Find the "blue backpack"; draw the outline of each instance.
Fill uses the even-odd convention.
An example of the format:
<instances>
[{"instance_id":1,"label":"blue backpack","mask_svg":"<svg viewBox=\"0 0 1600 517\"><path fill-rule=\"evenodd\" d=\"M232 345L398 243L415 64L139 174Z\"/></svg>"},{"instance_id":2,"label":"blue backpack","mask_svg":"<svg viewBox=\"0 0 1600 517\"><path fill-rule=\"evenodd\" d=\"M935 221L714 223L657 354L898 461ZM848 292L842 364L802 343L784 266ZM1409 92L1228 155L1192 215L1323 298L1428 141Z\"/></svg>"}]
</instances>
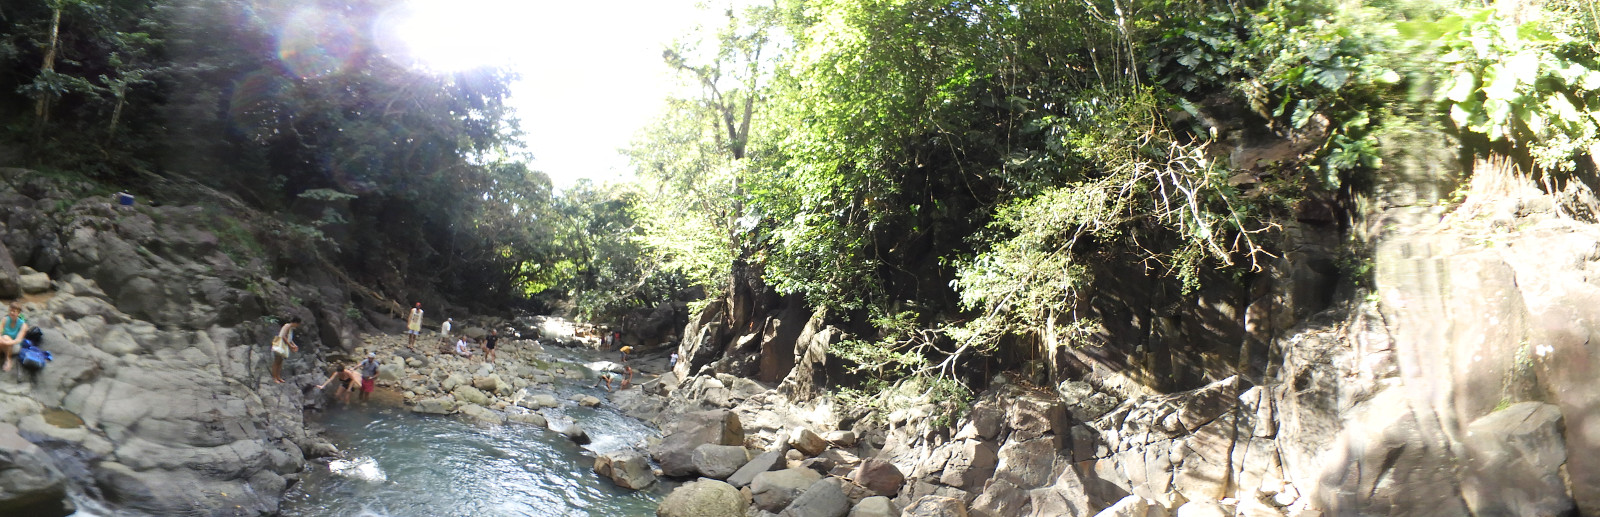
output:
<instances>
[{"instance_id":1,"label":"blue backpack","mask_svg":"<svg viewBox=\"0 0 1600 517\"><path fill-rule=\"evenodd\" d=\"M19 360L24 368L35 373L42 370L47 363L54 359L52 354L39 348L38 344L42 339L42 332L37 327L29 329L18 355Z\"/></svg>"}]
</instances>

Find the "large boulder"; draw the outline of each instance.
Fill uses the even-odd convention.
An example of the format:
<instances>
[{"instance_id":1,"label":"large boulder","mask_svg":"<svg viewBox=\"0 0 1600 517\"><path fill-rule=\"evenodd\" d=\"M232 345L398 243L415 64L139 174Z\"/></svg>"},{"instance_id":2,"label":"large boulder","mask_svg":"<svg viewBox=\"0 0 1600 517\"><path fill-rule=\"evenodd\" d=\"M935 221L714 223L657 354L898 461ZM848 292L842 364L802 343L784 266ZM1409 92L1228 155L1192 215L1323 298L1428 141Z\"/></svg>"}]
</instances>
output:
<instances>
[{"instance_id":1,"label":"large boulder","mask_svg":"<svg viewBox=\"0 0 1600 517\"><path fill-rule=\"evenodd\" d=\"M692 456L695 448L705 444L730 445L742 445L745 438L738 414L723 410L712 410L685 414L667 429L660 443L651 449L651 454L660 465L664 475L676 477L690 476L695 473Z\"/></svg>"},{"instance_id":2,"label":"large boulder","mask_svg":"<svg viewBox=\"0 0 1600 517\"><path fill-rule=\"evenodd\" d=\"M742 446L733 445L703 444L695 449L691 456L691 461L695 469L702 476L714 479L724 480L735 473L749 461L749 451Z\"/></svg>"},{"instance_id":3,"label":"large boulder","mask_svg":"<svg viewBox=\"0 0 1600 517\"><path fill-rule=\"evenodd\" d=\"M30 273L19 275L19 283L24 292L30 294L35 294L47 292L52 289L52 281L47 273L31 272Z\"/></svg>"},{"instance_id":4,"label":"large boulder","mask_svg":"<svg viewBox=\"0 0 1600 517\"><path fill-rule=\"evenodd\" d=\"M13 299L20 298L23 293L19 272L8 249L3 242L0 242L0 299Z\"/></svg>"},{"instance_id":5,"label":"large boulder","mask_svg":"<svg viewBox=\"0 0 1600 517\"><path fill-rule=\"evenodd\" d=\"M64 475L53 465L53 461L44 450L21 437L15 425L0 423L0 515L22 515L48 517L69 515Z\"/></svg>"},{"instance_id":6,"label":"large boulder","mask_svg":"<svg viewBox=\"0 0 1600 517\"><path fill-rule=\"evenodd\" d=\"M748 504L739 490L721 481L704 479L686 483L673 490L659 505L656 513L657 517L745 517Z\"/></svg>"},{"instance_id":7,"label":"large boulder","mask_svg":"<svg viewBox=\"0 0 1600 517\"><path fill-rule=\"evenodd\" d=\"M764 472L756 475L750 486L753 502L756 507L767 511L778 512L783 510L813 484L822 478L820 474L810 469L792 468L783 470Z\"/></svg>"},{"instance_id":8,"label":"large boulder","mask_svg":"<svg viewBox=\"0 0 1600 517\"><path fill-rule=\"evenodd\" d=\"M620 487L636 490L644 489L655 482L656 478L651 469L648 461L643 455L631 450L615 451L598 456L595 461L594 470L597 474L611 480Z\"/></svg>"},{"instance_id":9,"label":"large boulder","mask_svg":"<svg viewBox=\"0 0 1600 517\"><path fill-rule=\"evenodd\" d=\"M727 478L729 484L741 488L750 484L757 474L774 470L785 465L783 450L772 450L761 453L747 462L733 474Z\"/></svg>"},{"instance_id":10,"label":"large boulder","mask_svg":"<svg viewBox=\"0 0 1600 517\"><path fill-rule=\"evenodd\" d=\"M866 460L851 473L850 477L854 482L871 490L880 496L893 497L898 494L905 481L905 477L901 471L890 462L874 458Z\"/></svg>"},{"instance_id":11,"label":"large boulder","mask_svg":"<svg viewBox=\"0 0 1600 517\"><path fill-rule=\"evenodd\" d=\"M961 442L949 444L951 448L949 460L944 466L943 472L939 479L940 484L971 490L977 490L993 475L997 464L997 454L993 443L969 440Z\"/></svg>"},{"instance_id":12,"label":"large boulder","mask_svg":"<svg viewBox=\"0 0 1600 517\"><path fill-rule=\"evenodd\" d=\"M778 517L844 517L850 508L846 496L840 487L839 480L835 478L827 478L816 481L780 513Z\"/></svg>"}]
</instances>

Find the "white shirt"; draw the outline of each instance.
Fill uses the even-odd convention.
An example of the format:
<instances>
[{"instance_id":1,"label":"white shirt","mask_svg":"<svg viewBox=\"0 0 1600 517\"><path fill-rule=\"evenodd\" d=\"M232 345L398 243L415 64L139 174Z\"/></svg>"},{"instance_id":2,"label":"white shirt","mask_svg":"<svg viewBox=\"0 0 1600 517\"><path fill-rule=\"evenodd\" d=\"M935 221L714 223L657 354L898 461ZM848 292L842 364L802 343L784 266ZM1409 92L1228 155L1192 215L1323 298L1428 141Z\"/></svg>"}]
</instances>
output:
<instances>
[{"instance_id":1,"label":"white shirt","mask_svg":"<svg viewBox=\"0 0 1600 517\"><path fill-rule=\"evenodd\" d=\"M464 339L458 341L456 345L456 353L464 355L470 353L467 347L467 343Z\"/></svg>"},{"instance_id":2,"label":"white shirt","mask_svg":"<svg viewBox=\"0 0 1600 517\"><path fill-rule=\"evenodd\" d=\"M451 322L447 320L447 321L443 322L441 326L441 332L440 330L441 335L448 335L450 331L451 327Z\"/></svg>"}]
</instances>

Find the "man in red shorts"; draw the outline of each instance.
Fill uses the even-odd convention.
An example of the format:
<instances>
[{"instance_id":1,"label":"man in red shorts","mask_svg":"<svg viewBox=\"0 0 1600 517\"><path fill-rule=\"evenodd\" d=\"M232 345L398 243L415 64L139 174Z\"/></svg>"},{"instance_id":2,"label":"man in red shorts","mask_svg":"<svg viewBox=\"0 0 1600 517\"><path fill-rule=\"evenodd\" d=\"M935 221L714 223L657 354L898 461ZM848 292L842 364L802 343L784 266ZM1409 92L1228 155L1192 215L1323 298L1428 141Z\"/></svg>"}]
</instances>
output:
<instances>
[{"instance_id":1,"label":"man in red shorts","mask_svg":"<svg viewBox=\"0 0 1600 517\"><path fill-rule=\"evenodd\" d=\"M375 352L369 352L365 360L359 365L360 372L362 377L362 383L359 400L365 402L368 400L369 396L375 388L376 378L378 374L379 364Z\"/></svg>"}]
</instances>

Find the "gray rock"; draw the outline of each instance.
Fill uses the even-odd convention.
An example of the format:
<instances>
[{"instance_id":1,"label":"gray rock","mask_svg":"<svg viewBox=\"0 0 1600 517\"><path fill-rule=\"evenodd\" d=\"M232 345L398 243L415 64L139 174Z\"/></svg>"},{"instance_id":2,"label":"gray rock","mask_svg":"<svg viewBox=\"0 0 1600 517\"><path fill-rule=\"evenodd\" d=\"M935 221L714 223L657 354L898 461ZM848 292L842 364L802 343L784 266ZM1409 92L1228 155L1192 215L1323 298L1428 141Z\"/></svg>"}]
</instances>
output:
<instances>
[{"instance_id":1,"label":"gray rock","mask_svg":"<svg viewBox=\"0 0 1600 517\"><path fill-rule=\"evenodd\" d=\"M749 485L758 474L783 467L785 463L782 451L773 450L764 452L747 462L733 474L727 478L728 483L736 487L743 487Z\"/></svg>"},{"instance_id":2,"label":"gray rock","mask_svg":"<svg viewBox=\"0 0 1600 517\"><path fill-rule=\"evenodd\" d=\"M702 476L714 479L724 480L735 473L749 461L749 451L742 446L732 445L703 444L695 449L691 456L691 461L695 469Z\"/></svg>"},{"instance_id":3,"label":"gray rock","mask_svg":"<svg viewBox=\"0 0 1600 517\"><path fill-rule=\"evenodd\" d=\"M656 478L651 469L647 459L637 452L630 450L623 450L603 454L596 458L594 469L596 473L612 481L620 487L636 490L641 490L656 482Z\"/></svg>"},{"instance_id":4,"label":"gray rock","mask_svg":"<svg viewBox=\"0 0 1600 517\"><path fill-rule=\"evenodd\" d=\"M778 517L844 517L850 508L847 499L836 478L827 478L816 481L780 513Z\"/></svg>"},{"instance_id":5,"label":"gray rock","mask_svg":"<svg viewBox=\"0 0 1600 517\"><path fill-rule=\"evenodd\" d=\"M467 403L458 408L458 412L478 423L494 425L502 425L505 421L505 417L494 411L475 404Z\"/></svg>"},{"instance_id":6,"label":"gray rock","mask_svg":"<svg viewBox=\"0 0 1600 517\"><path fill-rule=\"evenodd\" d=\"M576 401L580 406L589 407L595 407L602 403L600 399L591 395L584 395L576 397Z\"/></svg>"},{"instance_id":7,"label":"gray rock","mask_svg":"<svg viewBox=\"0 0 1600 517\"><path fill-rule=\"evenodd\" d=\"M1480 418L1469 425L1464 436L1470 473L1463 483L1463 494L1475 515L1567 515L1577 510L1566 490L1561 469L1569 456L1563 436L1563 419L1559 408L1553 405L1524 401Z\"/></svg>"},{"instance_id":8,"label":"gray rock","mask_svg":"<svg viewBox=\"0 0 1600 517\"><path fill-rule=\"evenodd\" d=\"M16 426L0 422L0 514L19 515L61 516L70 514L65 503L67 495L64 475L54 466L54 461L44 450L21 437Z\"/></svg>"},{"instance_id":9,"label":"gray rock","mask_svg":"<svg viewBox=\"0 0 1600 517\"><path fill-rule=\"evenodd\" d=\"M969 513L975 517L1013 517L1022 514L1023 509L1029 505L1030 497L1027 492L1004 478L996 478L989 481L979 495L972 503Z\"/></svg>"},{"instance_id":10,"label":"gray rock","mask_svg":"<svg viewBox=\"0 0 1600 517\"><path fill-rule=\"evenodd\" d=\"M659 505L656 513L657 517L745 517L748 504L739 490L721 481L704 479L686 483L673 490Z\"/></svg>"},{"instance_id":11,"label":"gray rock","mask_svg":"<svg viewBox=\"0 0 1600 517\"><path fill-rule=\"evenodd\" d=\"M50 277L44 273L34 273L19 276L19 283L24 293L33 294L43 293L51 290L52 286Z\"/></svg>"},{"instance_id":12,"label":"gray rock","mask_svg":"<svg viewBox=\"0 0 1600 517\"><path fill-rule=\"evenodd\" d=\"M460 385L450 391L457 401L469 404L485 405L489 404L489 399L488 395L469 385Z\"/></svg>"},{"instance_id":13,"label":"gray rock","mask_svg":"<svg viewBox=\"0 0 1600 517\"><path fill-rule=\"evenodd\" d=\"M590 438L587 433L581 426L574 422L563 418L554 418L547 421L547 428L553 431L563 435L580 445L590 443Z\"/></svg>"},{"instance_id":14,"label":"gray rock","mask_svg":"<svg viewBox=\"0 0 1600 517\"><path fill-rule=\"evenodd\" d=\"M949 461L944 465L943 473L938 482L949 486L973 490L981 488L984 482L992 476L997 463L996 451L991 443L968 440L963 442L948 444L951 448Z\"/></svg>"},{"instance_id":15,"label":"gray rock","mask_svg":"<svg viewBox=\"0 0 1600 517\"><path fill-rule=\"evenodd\" d=\"M0 299L13 299L20 298L23 293L19 271L14 262L12 256L4 243L0 241Z\"/></svg>"},{"instance_id":16,"label":"gray rock","mask_svg":"<svg viewBox=\"0 0 1600 517\"><path fill-rule=\"evenodd\" d=\"M1016 486L1026 490L1040 487L1050 483L1055 471L1057 460L1055 440L1050 437L1037 437L1021 441L1008 441L997 453L998 461L994 477L1004 479Z\"/></svg>"},{"instance_id":17,"label":"gray rock","mask_svg":"<svg viewBox=\"0 0 1600 517\"><path fill-rule=\"evenodd\" d=\"M430 414L450 414L456 412L456 401L444 398L429 398L419 400L410 408L414 412Z\"/></svg>"},{"instance_id":18,"label":"gray rock","mask_svg":"<svg viewBox=\"0 0 1600 517\"><path fill-rule=\"evenodd\" d=\"M731 411L715 410L685 414L668 427L660 443L651 449L651 454L660 465L664 475L678 477L693 475L692 456L694 449L704 444L743 445L744 435L738 416Z\"/></svg>"},{"instance_id":19,"label":"gray rock","mask_svg":"<svg viewBox=\"0 0 1600 517\"><path fill-rule=\"evenodd\" d=\"M753 502L756 507L764 510L776 512L783 510L813 484L823 477L816 472L808 469L792 468L776 471L764 472L756 475L750 486Z\"/></svg>"},{"instance_id":20,"label":"gray rock","mask_svg":"<svg viewBox=\"0 0 1600 517\"><path fill-rule=\"evenodd\" d=\"M847 517L899 517L901 513L900 509L889 498L881 496L873 496L863 499L852 508Z\"/></svg>"},{"instance_id":21,"label":"gray rock","mask_svg":"<svg viewBox=\"0 0 1600 517\"><path fill-rule=\"evenodd\" d=\"M511 413L506 415L507 420L520 423L541 427L547 426L547 420L542 414L529 412L530 413Z\"/></svg>"}]
</instances>

